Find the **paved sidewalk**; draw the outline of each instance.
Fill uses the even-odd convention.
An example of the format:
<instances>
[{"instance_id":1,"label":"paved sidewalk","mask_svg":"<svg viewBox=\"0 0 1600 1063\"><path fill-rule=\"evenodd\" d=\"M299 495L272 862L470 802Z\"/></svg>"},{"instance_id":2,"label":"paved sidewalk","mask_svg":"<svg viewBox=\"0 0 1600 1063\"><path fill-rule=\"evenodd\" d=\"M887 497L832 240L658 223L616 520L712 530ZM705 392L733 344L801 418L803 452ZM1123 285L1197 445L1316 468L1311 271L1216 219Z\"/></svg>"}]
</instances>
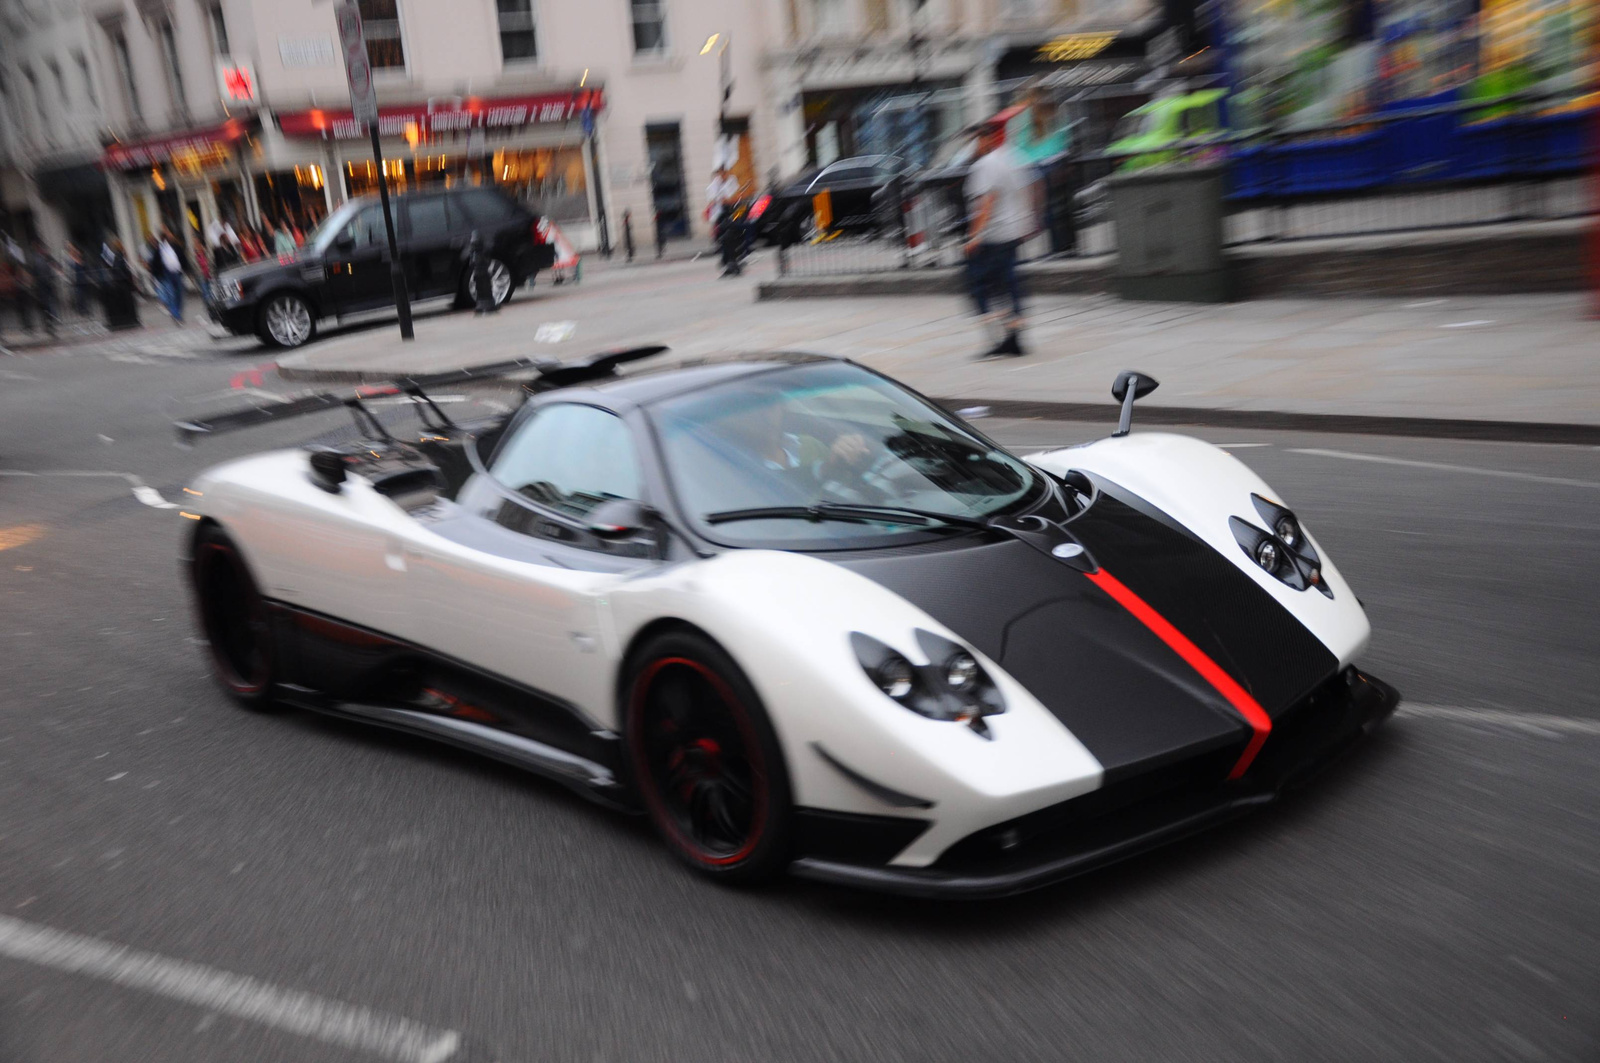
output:
<instances>
[{"instance_id":1,"label":"paved sidewalk","mask_svg":"<svg viewBox=\"0 0 1600 1063\"><path fill-rule=\"evenodd\" d=\"M402 345L391 326L328 340L278 360L284 377L303 380L371 380L530 355L566 359L617 346L664 341L678 358L751 350L800 349L847 356L892 374L933 397L1018 404L1110 404L1109 383L1121 368L1139 368L1163 382L1142 407L1213 411L1566 424L1600 427L1600 324L1588 319L1582 295L1540 295L1433 299L1269 300L1220 305L1129 303L1106 296L1044 296L1033 299L1027 358L978 362L972 356L984 343L963 301L936 295L754 303L753 285L771 271L767 261L740 280L716 280L714 265L703 262L596 271L575 286L541 287L490 319L451 314L418 322L416 342Z\"/></svg>"}]
</instances>

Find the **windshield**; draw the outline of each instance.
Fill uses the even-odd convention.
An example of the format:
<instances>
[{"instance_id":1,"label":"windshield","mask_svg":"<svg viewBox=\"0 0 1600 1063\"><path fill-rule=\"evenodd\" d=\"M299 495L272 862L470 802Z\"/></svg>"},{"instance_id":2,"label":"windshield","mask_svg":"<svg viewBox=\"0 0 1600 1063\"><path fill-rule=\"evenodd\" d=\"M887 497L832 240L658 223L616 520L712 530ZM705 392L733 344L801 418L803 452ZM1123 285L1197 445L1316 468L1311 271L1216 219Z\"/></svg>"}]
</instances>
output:
<instances>
[{"instance_id":1,"label":"windshield","mask_svg":"<svg viewBox=\"0 0 1600 1063\"><path fill-rule=\"evenodd\" d=\"M362 201L353 200L346 203L328 215L306 236L305 245L318 251L325 251L334 234L343 229L362 206Z\"/></svg>"},{"instance_id":2,"label":"windshield","mask_svg":"<svg viewBox=\"0 0 1600 1063\"><path fill-rule=\"evenodd\" d=\"M838 521L793 513L746 520L740 511L792 507L873 506L970 519L993 515L1021 501L1037 481L1026 465L977 437L951 418L895 385L859 367L839 362L793 366L746 377L662 402L650 410L679 501L687 515L713 539L779 546L866 545L885 536L929 531L931 521L908 513L905 519Z\"/></svg>"}]
</instances>

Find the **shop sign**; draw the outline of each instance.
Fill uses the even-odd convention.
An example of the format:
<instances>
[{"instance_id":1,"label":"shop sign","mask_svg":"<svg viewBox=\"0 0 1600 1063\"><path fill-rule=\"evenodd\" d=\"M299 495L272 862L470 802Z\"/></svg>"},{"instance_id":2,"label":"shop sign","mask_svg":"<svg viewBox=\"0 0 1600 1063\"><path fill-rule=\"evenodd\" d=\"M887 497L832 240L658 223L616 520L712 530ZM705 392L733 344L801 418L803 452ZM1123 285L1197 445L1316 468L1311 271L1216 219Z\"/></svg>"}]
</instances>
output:
<instances>
[{"instance_id":1,"label":"shop sign","mask_svg":"<svg viewBox=\"0 0 1600 1063\"><path fill-rule=\"evenodd\" d=\"M309 68L330 66L334 64L337 53L332 41L326 34L309 37L293 37L279 35L279 54L284 68Z\"/></svg>"},{"instance_id":2,"label":"shop sign","mask_svg":"<svg viewBox=\"0 0 1600 1063\"><path fill-rule=\"evenodd\" d=\"M1042 85L1052 88L1075 88L1134 82L1144 74L1146 69L1145 64L1134 61L1104 61L1078 64L1053 71L1042 78Z\"/></svg>"},{"instance_id":3,"label":"shop sign","mask_svg":"<svg viewBox=\"0 0 1600 1063\"><path fill-rule=\"evenodd\" d=\"M1105 50L1118 36L1117 32L1067 34L1056 37L1039 48L1039 58L1044 61L1053 62L1079 61L1093 58Z\"/></svg>"},{"instance_id":4,"label":"shop sign","mask_svg":"<svg viewBox=\"0 0 1600 1063\"><path fill-rule=\"evenodd\" d=\"M245 124L238 119L233 119L221 126L142 141L113 144L106 149L101 160L102 168L128 170L155 166L168 161L176 155L203 155L230 147L245 136Z\"/></svg>"},{"instance_id":5,"label":"shop sign","mask_svg":"<svg viewBox=\"0 0 1600 1063\"><path fill-rule=\"evenodd\" d=\"M217 64L219 88L223 102L229 106L254 105L257 101L257 85L252 64L236 62L228 59L219 59Z\"/></svg>"},{"instance_id":6,"label":"shop sign","mask_svg":"<svg viewBox=\"0 0 1600 1063\"><path fill-rule=\"evenodd\" d=\"M543 123L558 123L580 118L586 109L597 113L604 105L602 89L585 89L577 92L488 99L470 98L463 101L450 100L447 105L420 105L405 107L384 107L378 110L378 132L384 136L407 136L410 129L420 134L431 135L483 129L503 129ZM277 114L278 127L285 136L336 139L355 139L367 136L367 125L350 111L314 110Z\"/></svg>"}]
</instances>

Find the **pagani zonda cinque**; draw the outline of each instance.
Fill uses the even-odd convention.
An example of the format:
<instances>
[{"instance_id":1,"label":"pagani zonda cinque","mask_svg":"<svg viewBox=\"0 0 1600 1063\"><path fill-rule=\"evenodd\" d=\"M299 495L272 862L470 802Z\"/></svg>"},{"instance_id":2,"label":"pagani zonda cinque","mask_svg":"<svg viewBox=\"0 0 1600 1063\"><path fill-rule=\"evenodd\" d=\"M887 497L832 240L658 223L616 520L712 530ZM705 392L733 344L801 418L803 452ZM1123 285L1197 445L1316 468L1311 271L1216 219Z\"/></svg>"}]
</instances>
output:
<instances>
[{"instance_id":1,"label":"pagani zonda cinque","mask_svg":"<svg viewBox=\"0 0 1600 1063\"><path fill-rule=\"evenodd\" d=\"M1135 853L1269 802L1381 722L1399 694L1353 666L1371 631L1357 598L1305 525L1254 473L1224 451L1184 435L1126 431L1133 401L1155 382L1130 371L1117 380L1124 423L1105 440L1019 459L897 382L851 362L805 355L755 356L617 376L617 365L663 350L650 347L563 365L522 362L399 382L377 391L413 393L421 429L398 439L361 402L374 391L321 395L178 426L188 437L348 404L370 437L352 445L265 453L212 468L195 481L187 565L216 674L249 707L289 704L437 738L546 774L607 805L647 813L670 851L698 872L751 883L786 869L807 878L916 895L985 897L1026 890ZM521 369L536 373L520 410L487 423L454 424L422 389Z\"/></svg>"}]
</instances>

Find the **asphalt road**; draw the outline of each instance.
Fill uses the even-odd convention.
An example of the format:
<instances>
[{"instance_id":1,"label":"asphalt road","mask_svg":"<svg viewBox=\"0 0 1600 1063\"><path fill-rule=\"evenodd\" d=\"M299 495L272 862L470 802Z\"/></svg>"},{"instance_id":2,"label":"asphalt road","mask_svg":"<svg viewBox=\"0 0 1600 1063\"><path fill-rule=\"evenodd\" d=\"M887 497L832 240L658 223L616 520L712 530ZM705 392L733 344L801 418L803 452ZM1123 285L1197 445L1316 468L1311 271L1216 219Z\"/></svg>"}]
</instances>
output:
<instances>
[{"instance_id":1,"label":"asphalt road","mask_svg":"<svg viewBox=\"0 0 1600 1063\"><path fill-rule=\"evenodd\" d=\"M1259 470L1303 516L1366 603L1376 630L1366 666L1401 687L1409 705L1375 740L1281 807L1084 879L1014 900L978 905L912 903L795 883L747 894L708 886L678 868L640 822L606 813L556 787L461 753L305 715L252 716L227 703L208 679L175 560L186 521L150 501L179 501L188 477L218 459L325 431L336 419L218 440L195 452L175 450L166 422L249 367L253 354L117 360L94 344L0 363L0 949L0 1061L199 1060L640 1060L1594 1060L1600 1057L1600 774L1600 605L1600 452L1578 448L1197 429ZM1022 448L1086 440L1105 425L987 422L996 437Z\"/></svg>"}]
</instances>

